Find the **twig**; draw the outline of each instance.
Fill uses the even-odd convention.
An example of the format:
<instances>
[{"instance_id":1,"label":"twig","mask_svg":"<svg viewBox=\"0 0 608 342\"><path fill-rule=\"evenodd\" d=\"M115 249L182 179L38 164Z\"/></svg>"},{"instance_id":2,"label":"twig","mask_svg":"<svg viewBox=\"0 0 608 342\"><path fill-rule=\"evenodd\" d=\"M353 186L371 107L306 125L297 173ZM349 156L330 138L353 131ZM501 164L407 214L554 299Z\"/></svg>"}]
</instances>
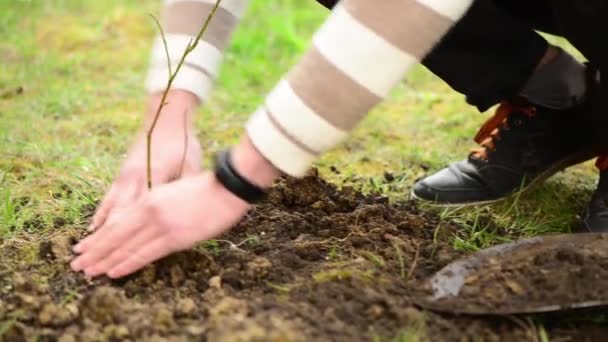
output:
<instances>
[{"instance_id":1,"label":"twig","mask_svg":"<svg viewBox=\"0 0 608 342\"><path fill-rule=\"evenodd\" d=\"M157 18L153 14L149 14L155 22L160 33L164 48L167 60L168 73L168 77L170 78L172 74L171 60L165 35L162 26Z\"/></svg>"},{"instance_id":2,"label":"twig","mask_svg":"<svg viewBox=\"0 0 608 342\"><path fill-rule=\"evenodd\" d=\"M187 121L188 123L187 115L188 115L187 111L184 111L183 118L184 140L184 147L182 157L178 174L178 178L183 176L183 171L185 166L185 162L187 153L189 139L188 136L188 130Z\"/></svg>"},{"instance_id":3,"label":"twig","mask_svg":"<svg viewBox=\"0 0 608 342\"><path fill-rule=\"evenodd\" d=\"M227 243L228 244L230 249L242 252L247 252L242 249L239 247L250 241L254 239L255 238L249 237L237 244L229 240L213 240L217 242Z\"/></svg>"},{"instance_id":4,"label":"twig","mask_svg":"<svg viewBox=\"0 0 608 342\"><path fill-rule=\"evenodd\" d=\"M418 260L419 260L420 248L420 243L416 243L416 250L414 258L407 275L406 280L409 280L413 274L417 266Z\"/></svg>"},{"instance_id":5,"label":"twig","mask_svg":"<svg viewBox=\"0 0 608 342\"><path fill-rule=\"evenodd\" d=\"M147 183L148 189L152 189L152 183L151 138L163 108L166 104L167 96L172 84L184 63L187 56L197 47L198 43L207 29L211 20L214 16L222 0L217 0L205 22L195 39L189 42L176 67L175 71L169 77L166 88L163 92L161 100L151 125L147 133ZM169 56L168 47L165 39L163 39L164 48L167 56Z\"/></svg>"},{"instance_id":6,"label":"twig","mask_svg":"<svg viewBox=\"0 0 608 342\"><path fill-rule=\"evenodd\" d=\"M393 246L396 251L398 259L400 266L400 272L401 278L405 278L405 268L403 256L401 250L398 245L398 243L394 240L393 239L392 244Z\"/></svg>"},{"instance_id":7,"label":"twig","mask_svg":"<svg viewBox=\"0 0 608 342\"><path fill-rule=\"evenodd\" d=\"M295 242L295 246L300 247L306 247L312 245L323 245L332 242L337 242L341 243L346 241L353 236L362 237L366 237L373 232L381 230L380 228L375 228L365 233L358 233L355 231L351 231L345 238L330 237L324 240L318 241Z\"/></svg>"}]
</instances>

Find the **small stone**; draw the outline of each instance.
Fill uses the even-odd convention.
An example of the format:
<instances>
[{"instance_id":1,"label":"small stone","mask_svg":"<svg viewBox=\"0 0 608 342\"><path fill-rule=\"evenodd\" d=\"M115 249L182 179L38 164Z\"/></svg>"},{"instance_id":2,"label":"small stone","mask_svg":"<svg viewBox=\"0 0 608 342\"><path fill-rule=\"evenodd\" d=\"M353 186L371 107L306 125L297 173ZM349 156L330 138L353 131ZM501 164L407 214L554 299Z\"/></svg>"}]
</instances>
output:
<instances>
[{"instance_id":1,"label":"small stone","mask_svg":"<svg viewBox=\"0 0 608 342\"><path fill-rule=\"evenodd\" d=\"M209 286L210 288L221 289L222 286L221 285L222 281L220 276L213 276L209 281Z\"/></svg>"},{"instance_id":2,"label":"small stone","mask_svg":"<svg viewBox=\"0 0 608 342\"><path fill-rule=\"evenodd\" d=\"M176 311L177 315L182 316L191 316L195 313L196 309L196 303L190 298L183 298L178 301L178 302L176 306Z\"/></svg>"}]
</instances>

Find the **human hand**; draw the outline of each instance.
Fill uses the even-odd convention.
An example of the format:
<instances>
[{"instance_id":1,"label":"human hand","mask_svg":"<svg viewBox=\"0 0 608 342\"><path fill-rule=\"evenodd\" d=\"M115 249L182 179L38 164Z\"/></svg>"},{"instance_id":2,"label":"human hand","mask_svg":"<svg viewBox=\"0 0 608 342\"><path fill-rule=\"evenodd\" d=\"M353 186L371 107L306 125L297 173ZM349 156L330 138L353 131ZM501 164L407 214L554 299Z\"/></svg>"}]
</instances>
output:
<instances>
[{"instance_id":1,"label":"human hand","mask_svg":"<svg viewBox=\"0 0 608 342\"><path fill-rule=\"evenodd\" d=\"M118 278L136 271L148 264L172 253L191 248L199 241L216 237L234 225L245 215L250 205L237 197L224 188L210 171L203 174L156 187L143 195L139 201L116 215L112 215L98 230L75 246L74 251L80 254L71 264L73 271L82 271L90 277L106 274L112 278Z\"/></svg>"},{"instance_id":2,"label":"human hand","mask_svg":"<svg viewBox=\"0 0 608 342\"><path fill-rule=\"evenodd\" d=\"M226 189L210 171L203 174L156 187L142 196L138 202L112 216L94 233L75 246L74 251L80 255L70 264L74 271L83 271L90 277L105 274L113 278L118 278L134 272L148 264L174 252L190 248L200 241L216 237L230 228L240 220L251 206ZM281 173L256 150L246 136L233 152L232 161L237 172L251 183L263 189L269 188Z\"/></svg>"},{"instance_id":3,"label":"human hand","mask_svg":"<svg viewBox=\"0 0 608 342\"><path fill-rule=\"evenodd\" d=\"M160 185L184 177L194 176L201 172L201 165L202 153L200 144L194 133L192 116L199 100L191 93L179 90L173 90L168 93L167 102L162 111L152 136L151 160L152 168L152 185ZM146 133L151 124L161 99L161 95L156 95L149 98L143 126L134 143L130 149L118 175L111 186L93 218L89 230L95 229L102 225L109 217L117 212L130 206L147 192L147 146Z\"/></svg>"}]
</instances>

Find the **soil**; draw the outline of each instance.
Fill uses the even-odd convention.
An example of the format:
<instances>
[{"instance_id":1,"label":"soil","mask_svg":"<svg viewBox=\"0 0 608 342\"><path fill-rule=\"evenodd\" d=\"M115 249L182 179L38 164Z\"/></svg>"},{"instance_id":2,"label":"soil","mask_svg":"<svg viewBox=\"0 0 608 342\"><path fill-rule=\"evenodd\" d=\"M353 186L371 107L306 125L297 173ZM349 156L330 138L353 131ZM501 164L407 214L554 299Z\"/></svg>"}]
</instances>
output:
<instances>
[{"instance_id":1,"label":"soil","mask_svg":"<svg viewBox=\"0 0 608 342\"><path fill-rule=\"evenodd\" d=\"M173 255L131 276L115 281L104 278L89 280L69 270L70 247L83 234L65 229L37 244L34 256L26 246L35 242L16 240L0 241L0 340L11 341L333 341L408 340L405 331L416 329L425 341L538 341L542 336L534 323L542 323L550 339L578 341L605 340L608 330L600 321L594 323L587 315L596 319L596 312L582 311L549 315L519 316L460 316L424 311L414 303L425 294L427 279L448 263L466 255L454 249L440 233L455 229L432 216L418 211L411 203L389 204L386 198L373 195L365 196L348 187L339 189L313 174L301 180L285 179L272 192L267 200L252 211L233 231L217 240L208 242L193 250Z\"/></svg>"},{"instance_id":2,"label":"soil","mask_svg":"<svg viewBox=\"0 0 608 342\"><path fill-rule=\"evenodd\" d=\"M464 280L457 296L448 296L432 301L434 310L443 308L461 313L478 313L491 312L505 314L517 312L535 312L599 304L608 304L608 289L605 285L608 281L608 234L578 234L535 238L524 244L504 245L497 250L492 249L481 252L473 258L465 260L463 265L468 265L465 270L459 272L452 267L444 274L450 279L458 278Z\"/></svg>"}]
</instances>

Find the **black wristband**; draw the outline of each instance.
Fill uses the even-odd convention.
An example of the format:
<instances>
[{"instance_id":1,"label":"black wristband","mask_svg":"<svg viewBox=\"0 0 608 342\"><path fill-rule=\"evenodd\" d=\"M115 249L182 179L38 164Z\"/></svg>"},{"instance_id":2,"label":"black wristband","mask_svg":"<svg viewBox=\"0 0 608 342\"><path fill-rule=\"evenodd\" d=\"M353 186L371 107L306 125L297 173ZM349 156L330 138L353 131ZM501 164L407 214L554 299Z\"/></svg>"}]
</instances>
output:
<instances>
[{"instance_id":1,"label":"black wristband","mask_svg":"<svg viewBox=\"0 0 608 342\"><path fill-rule=\"evenodd\" d=\"M237 197L251 204L255 204L264 198L266 193L264 190L253 184L252 184L240 175L235 169L232 164L230 150L226 150L221 152L216 156L214 173L216 177L223 186Z\"/></svg>"}]
</instances>

